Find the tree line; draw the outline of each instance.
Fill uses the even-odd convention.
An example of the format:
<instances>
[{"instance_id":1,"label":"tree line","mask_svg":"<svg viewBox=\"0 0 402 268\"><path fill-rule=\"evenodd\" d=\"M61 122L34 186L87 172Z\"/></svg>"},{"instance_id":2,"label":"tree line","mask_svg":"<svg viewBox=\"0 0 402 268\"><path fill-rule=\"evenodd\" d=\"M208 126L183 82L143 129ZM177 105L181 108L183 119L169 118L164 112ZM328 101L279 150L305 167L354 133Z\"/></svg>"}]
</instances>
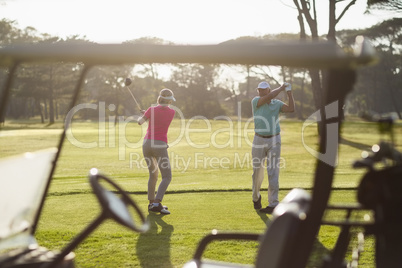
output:
<instances>
[{"instance_id":1,"label":"tree line","mask_svg":"<svg viewBox=\"0 0 402 268\"><path fill-rule=\"evenodd\" d=\"M112 103L114 108L108 110L109 115L128 116L139 113L124 84L124 79L129 76L134 81L130 87L142 107L146 108L155 103L160 90L165 87L173 90L177 100L175 104L186 117L201 116L208 118L213 118L220 115L250 117L251 113L250 101L256 94L255 88L259 81L268 80L273 88L285 81L292 83L296 104L296 112L291 116L304 120L319 107L320 99L318 91L322 88L314 89L316 82L313 78L324 75L318 70L270 66L249 66L204 64L137 64L139 65L99 66L92 68L86 77L80 97L79 103L95 103L104 102L108 108ZM377 65L363 68L358 71L358 80L354 91L349 95L345 104L345 112L367 118L376 113L396 113L401 119L402 95L401 53L402 37L402 19L394 18L363 30L347 30L336 32L335 40L346 49L352 47L356 36L361 35L368 36L381 59ZM20 65L16 73L6 113L7 118L14 119L40 118L42 122L54 123L58 119L64 119L74 86L83 67L80 63L61 63L41 64L33 63ZM86 43L90 41L78 36L72 36L64 39L39 33L32 27L20 29L15 21L3 19L0 23L0 46L17 43ZM226 42L238 43L257 40L264 42L300 39L300 35L283 33L258 37L240 37ZM155 37L130 40L126 43L170 44L169 42ZM86 109L78 114L83 119L97 119L97 112ZM1 69L0 78L3 84L8 73L8 69ZM328 36L317 36L317 39L329 39Z\"/></svg>"}]
</instances>

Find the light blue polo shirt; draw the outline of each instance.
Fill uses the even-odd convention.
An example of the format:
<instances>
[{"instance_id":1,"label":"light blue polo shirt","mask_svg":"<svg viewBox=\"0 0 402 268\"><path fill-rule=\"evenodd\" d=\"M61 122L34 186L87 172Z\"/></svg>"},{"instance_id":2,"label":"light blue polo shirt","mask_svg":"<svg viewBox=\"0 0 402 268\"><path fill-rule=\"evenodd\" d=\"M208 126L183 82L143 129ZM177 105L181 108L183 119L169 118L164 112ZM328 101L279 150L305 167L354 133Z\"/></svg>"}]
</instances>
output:
<instances>
[{"instance_id":1,"label":"light blue polo shirt","mask_svg":"<svg viewBox=\"0 0 402 268\"><path fill-rule=\"evenodd\" d=\"M265 136L274 135L280 133L279 114L284 103L281 101L276 99L272 99L270 104L264 104L257 108L257 104L260 97L258 96L253 98L251 102L252 106L252 110L254 119L254 129L256 133Z\"/></svg>"}]
</instances>

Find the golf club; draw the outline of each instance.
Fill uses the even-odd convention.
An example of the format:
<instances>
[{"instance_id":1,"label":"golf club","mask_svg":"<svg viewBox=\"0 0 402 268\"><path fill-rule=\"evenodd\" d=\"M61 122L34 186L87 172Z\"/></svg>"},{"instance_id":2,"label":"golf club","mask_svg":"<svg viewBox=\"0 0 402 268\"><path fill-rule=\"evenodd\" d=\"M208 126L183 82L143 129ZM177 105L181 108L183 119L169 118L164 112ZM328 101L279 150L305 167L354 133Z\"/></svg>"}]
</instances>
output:
<instances>
[{"instance_id":1,"label":"golf club","mask_svg":"<svg viewBox=\"0 0 402 268\"><path fill-rule=\"evenodd\" d=\"M125 81L125 85L130 94L134 100L136 104L138 109L141 111L142 111L142 110L138 102L135 97L131 91L129 87L130 84L131 86L132 80L130 78L126 78Z\"/></svg>"}]
</instances>

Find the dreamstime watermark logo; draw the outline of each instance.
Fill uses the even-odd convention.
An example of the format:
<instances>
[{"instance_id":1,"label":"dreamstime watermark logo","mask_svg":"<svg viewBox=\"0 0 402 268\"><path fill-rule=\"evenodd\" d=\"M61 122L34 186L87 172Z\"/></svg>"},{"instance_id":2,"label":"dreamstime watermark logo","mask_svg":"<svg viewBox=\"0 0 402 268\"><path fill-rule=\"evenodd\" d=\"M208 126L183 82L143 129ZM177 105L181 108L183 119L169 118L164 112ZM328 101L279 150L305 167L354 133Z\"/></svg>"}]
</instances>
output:
<instances>
[{"instance_id":1,"label":"dreamstime watermark logo","mask_svg":"<svg viewBox=\"0 0 402 268\"><path fill-rule=\"evenodd\" d=\"M171 147L183 142L195 151L193 155L184 157L173 152L170 157L172 167L185 173L190 167L199 168L252 168L251 153L229 155L221 157L209 156L201 151L208 148L227 149L240 148L245 144L250 147L259 145L253 145L254 131L254 118L243 120L241 114L241 105L239 101L236 121L226 116L218 116L212 119L221 121L225 126L215 130L211 121L204 116L195 116L186 120L181 110L173 105L169 106L175 110L180 119L180 130L178 136L168 142ZM67 115L65 122L66 137L72 145L83 149L100 148L118 148L118 160L123 161L128 160L130 168L148 168L141 154L130 150L142 149L143 137L145 129L137 124L138 116L125 117L121 116L107 115L115 111L116 105L110 104L107 108L104 102L99 102L99 104L85 103L75 106ZM301 130L302 134L302 143L305 149L316 158L332 166L337 165L338 128L337 123L327 123L327 144L325 153L319 153L306 144L304 137L304 132L307 127L322 120L320 111L316 111L304 122ZM85 112L86 108L98 112L98 140L80 140L80 134L75 135L72 123L74 116L79 112ZM324 107L326 119L338 117L338 101ZM141 136L128 138L127 129L132 124L141 128ZM267 128L273 128L279 123L279 119L258 118L266 124ZM280 163L274 163L281 168L285 167L285 160L280 157ZM209 135L209 141L205 143L205 139L199 139L199 135Z\"/></svg>"}]
</instances>

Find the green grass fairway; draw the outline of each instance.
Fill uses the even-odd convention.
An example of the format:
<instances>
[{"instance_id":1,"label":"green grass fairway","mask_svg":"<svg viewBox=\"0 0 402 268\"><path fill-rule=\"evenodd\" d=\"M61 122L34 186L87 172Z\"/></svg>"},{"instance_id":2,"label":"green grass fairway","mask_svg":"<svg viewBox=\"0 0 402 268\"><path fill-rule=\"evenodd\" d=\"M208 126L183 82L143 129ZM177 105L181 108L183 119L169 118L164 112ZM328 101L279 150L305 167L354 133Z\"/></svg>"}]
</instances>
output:
<instances>
[{"instance_id":1,"label":"green grass fairway","mask_svg":"<svg viewBox=\"0 0 402 268\"><path fill-rule=\"evenodd\" d=\"M97 168L104 174L112 178L139 203L151 224L151 230L144 234L134 233L112 221L108 220L97 229L75 250L77 267L180 267L190 260L200 239L213 230L241 232L263 233L271 221L273 216L257 213L253 208L251 200L251 145L253 134L253 125L250 121L210 120L174 120L169 131L169 151L173 172L173 178L163 202L173 214L164 217L146 212L148 171L143 160L141 146L146 127L127 121L116 125L96 122L74 122L67 136L40 222L37 237L39 244L50 249L60 249L100 214L100 207L90 188L87 176L91 168ZM311 125L303 130L303 122L284 119L281 123L282 131L282 149L280 179L280 200L293 188L304 188L311 192L316 159L305 148L317 149L316 125ZM356 189L365 170L351 168L352 161L360 158L362 150L368 150L383 137L378 134L377 128L373 123L350 120L343 125L339 156L330 203L335 204L348 204L356 202ZM0 135L0 157L57 146L62 122L49 126L18 121L12 122L7 121ZM254 242L218 242L209 246L204 257L217 260L253 264L258 244ZM308 267L318 267L323 257L335 244L340 229L336 227L322 226ZM359 267L375 267L374 238L367 237ZM262 196L263 207L267 205L267 181L265 173ZM326 214L327 219L341 219L343 215L340 211ZM402 137L402 129L400 121L395 128L395 137ZM372 215L366 211L352 216L360 220L364 214ZM357 229L353 235L351 247L356 246ZM350 260L351 250L346 257Z\"/></svg>"}]
</instances>

